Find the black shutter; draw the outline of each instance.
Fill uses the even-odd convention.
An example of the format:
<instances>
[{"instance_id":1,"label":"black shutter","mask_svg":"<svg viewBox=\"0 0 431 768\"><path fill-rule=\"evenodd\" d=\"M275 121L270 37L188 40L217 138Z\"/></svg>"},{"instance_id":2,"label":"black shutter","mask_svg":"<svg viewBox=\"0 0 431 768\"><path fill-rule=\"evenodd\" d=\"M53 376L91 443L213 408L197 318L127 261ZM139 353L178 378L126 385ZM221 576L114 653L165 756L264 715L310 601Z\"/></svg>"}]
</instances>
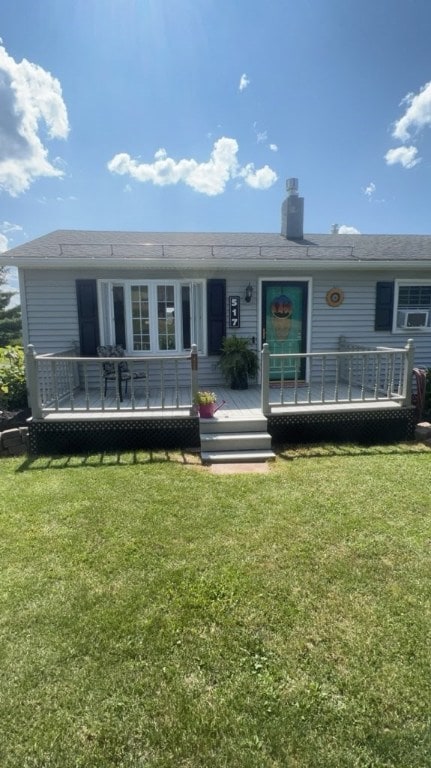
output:
<instances>
[{"instance_id":1,"label":"black shutter","mask_svg":"<svg viewBox=\"0 0 431 768\"><path fill-rule=\"evenodd\" d=\"M181 293L182 315L182 343L183 349L191 349L191 317L190 294L190 286L182 286Z\"/></svg>"},{"instance_id":2,"label":"black shutter","mask_svg":"<svg viewBox=\"0 0 431 768\"><path fill-rule=\"evenodd\" d=\"M115 343L126 349L126 339L125 316L125 311L124 290L123 286L113 286L114 321L115 333Z\"/></svg>"},{"instance_id":3,"label":"black shutter","mask_svg":"<svg viewBox=\"0 0 431 768\"><path fill-rule=\"evenodd\" d=\"M217 355L220 353L222 341L226 334L226 283L225 279L209 279L207 282L207 317L208 339L208 355Z\"/></svg>"},{"instance_id":4,"label":"black shutter","mask_svg":"<svg viewBox=\"0 0 431 768\"><path fill-rule=\"evenodd\" d=\"M391 331L393 324L394 292L394 282L377 282L376 287L375 325L375 331Z\"/></svg>"},{"instance_id":5,"label":"black shutter","mask_svg":"<svg viewBox=\"0 0 431 768\"><path fill-rule=\"evenodd\" d=\"M98 318L97 287L96 280L92 279L77 279L76 287L79 330L80 352L81 356L88 357L96 356L99 342L99 325Z\"/></svg>"}]
</instances>

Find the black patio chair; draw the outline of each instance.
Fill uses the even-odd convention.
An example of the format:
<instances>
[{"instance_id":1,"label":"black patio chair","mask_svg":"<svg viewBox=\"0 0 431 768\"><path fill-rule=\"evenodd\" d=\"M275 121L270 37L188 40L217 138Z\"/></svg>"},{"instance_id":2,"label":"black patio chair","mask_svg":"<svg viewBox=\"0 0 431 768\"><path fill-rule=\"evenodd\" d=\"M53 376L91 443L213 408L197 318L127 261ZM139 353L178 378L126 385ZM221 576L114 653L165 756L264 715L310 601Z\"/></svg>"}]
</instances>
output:
<instances>
[{"instance_id":1,"label":"black patio chair","mask_svg":"<svg viewBox=\"0 0 431 768\"><path fill-rule=\"evenodd\" d=\"M106 398L108 382L117 382L118 377L119 398L122 403L123 400L122 382L125 382L125 392L127 395L128 382L132 379L134 380L147 378L145 372L134 371L130 371L127 361L122 361L117 364L108 362L102 363L102 369L104 380L104 395ZM123 358L125 353L122 345L105 345L97 347L97 355L100 357Z\"/></svg>"}]
</instances>

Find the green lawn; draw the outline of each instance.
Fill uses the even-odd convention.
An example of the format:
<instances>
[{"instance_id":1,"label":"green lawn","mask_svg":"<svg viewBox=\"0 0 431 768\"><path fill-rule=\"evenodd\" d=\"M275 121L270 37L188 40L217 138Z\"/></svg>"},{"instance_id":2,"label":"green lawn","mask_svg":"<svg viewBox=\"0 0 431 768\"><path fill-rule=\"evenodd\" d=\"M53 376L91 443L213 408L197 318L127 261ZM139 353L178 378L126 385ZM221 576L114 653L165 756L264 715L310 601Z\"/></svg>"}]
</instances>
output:
<instances>
[{"instance_id":1,"label":"green lawn","mask_svg":"<svg viewBox=\"0 0 431 768\"><path fill-rule=\"evenodd\" d=\"M21 458L0 461L0 768L162 768L339 768L428 768L431 760L431 530L430 451L422 445L377 448L327 447L281 452L267 475L214 475L199 467L192 456L139 453L26 461Z\"/></svg>"}]
</instances>

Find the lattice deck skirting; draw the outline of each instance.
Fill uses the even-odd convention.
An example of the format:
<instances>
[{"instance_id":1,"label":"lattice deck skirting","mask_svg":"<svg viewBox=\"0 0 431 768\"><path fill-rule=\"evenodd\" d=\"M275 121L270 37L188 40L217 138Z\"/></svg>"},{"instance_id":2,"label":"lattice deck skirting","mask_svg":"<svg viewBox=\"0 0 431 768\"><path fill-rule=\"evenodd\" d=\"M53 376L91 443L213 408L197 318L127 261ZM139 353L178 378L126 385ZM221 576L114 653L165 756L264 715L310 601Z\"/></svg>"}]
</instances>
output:
<instances>
[{"instance_id":1,"label":"lattice deck skirting","mask_svg":"<svg viewBox=\"0 0 431 768\"><path fill-rule=\"evenodd\" d=\"M198 448L200 444L199 421L196 417L169 417L149 419L107 419L103 420L34 421L29 423L29 452L34 455L45 455L108 452L118 450ZM410 408L315 413L294 413L272 415L268 416L268 431L275 443L314 443L326 441L337 442L353 442L365 444L379 444L414 439L415 409Z\"/></svg>"},{"instance_id":2,"label":"lattice deck skirting","mask_svg":"<svg viewBox=\"0 0 431 768\"><path fill-rule=\"evenodd\" d=\"M34 455L74 454L108 452L120 450L157 449L182 449L200 446L199 423L198 418L162 418L164 419L128 420L117 420L46 422L29 422L29 452Z\"/></svg>"},{"instance_id":3,"label":"lattice deck skirting","mask_svg":"<svg viewBox=\"0 0 431 768\"><path fill-rule=\"evenodd\" d=\"M316 443L325 441L334 442L348 442L366 444L376 444L396 442L413 439L415 426L415 408L402 408L391 410L370 410L308 414L269 415L268 420L268 431L276 443Z\"/></svg>"}]
</instances>

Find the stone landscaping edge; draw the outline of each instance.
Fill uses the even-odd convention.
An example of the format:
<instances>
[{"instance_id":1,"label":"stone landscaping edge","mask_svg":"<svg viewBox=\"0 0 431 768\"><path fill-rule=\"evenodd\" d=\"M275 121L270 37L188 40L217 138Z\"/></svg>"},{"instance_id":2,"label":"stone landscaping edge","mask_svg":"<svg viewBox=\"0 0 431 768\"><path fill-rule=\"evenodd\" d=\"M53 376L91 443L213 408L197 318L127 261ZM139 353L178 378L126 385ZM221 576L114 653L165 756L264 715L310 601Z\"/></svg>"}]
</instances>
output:
<instances>
[{"instance_id":1,"label":"stone landscaping edge","mask_svg":"<svg viewBox=\"0 0 431 768\"><path fill-rule=\"evenodd\" d=\"M29 448L28 427L17 427L0 432L0 457L10 457L20 455L27 453Z\"/></svg>"},{"instance_id":2,"label":"stone landscaping edge","mask_svg":"<svg viewBox=\"0 0 431 768\"><path fill-rule=\"evenodd\" d=\"M424 421L417 424L415 430L414 436L416 440L422 442L431 448L431 422Z\"/></svg>"}]
</instances>

